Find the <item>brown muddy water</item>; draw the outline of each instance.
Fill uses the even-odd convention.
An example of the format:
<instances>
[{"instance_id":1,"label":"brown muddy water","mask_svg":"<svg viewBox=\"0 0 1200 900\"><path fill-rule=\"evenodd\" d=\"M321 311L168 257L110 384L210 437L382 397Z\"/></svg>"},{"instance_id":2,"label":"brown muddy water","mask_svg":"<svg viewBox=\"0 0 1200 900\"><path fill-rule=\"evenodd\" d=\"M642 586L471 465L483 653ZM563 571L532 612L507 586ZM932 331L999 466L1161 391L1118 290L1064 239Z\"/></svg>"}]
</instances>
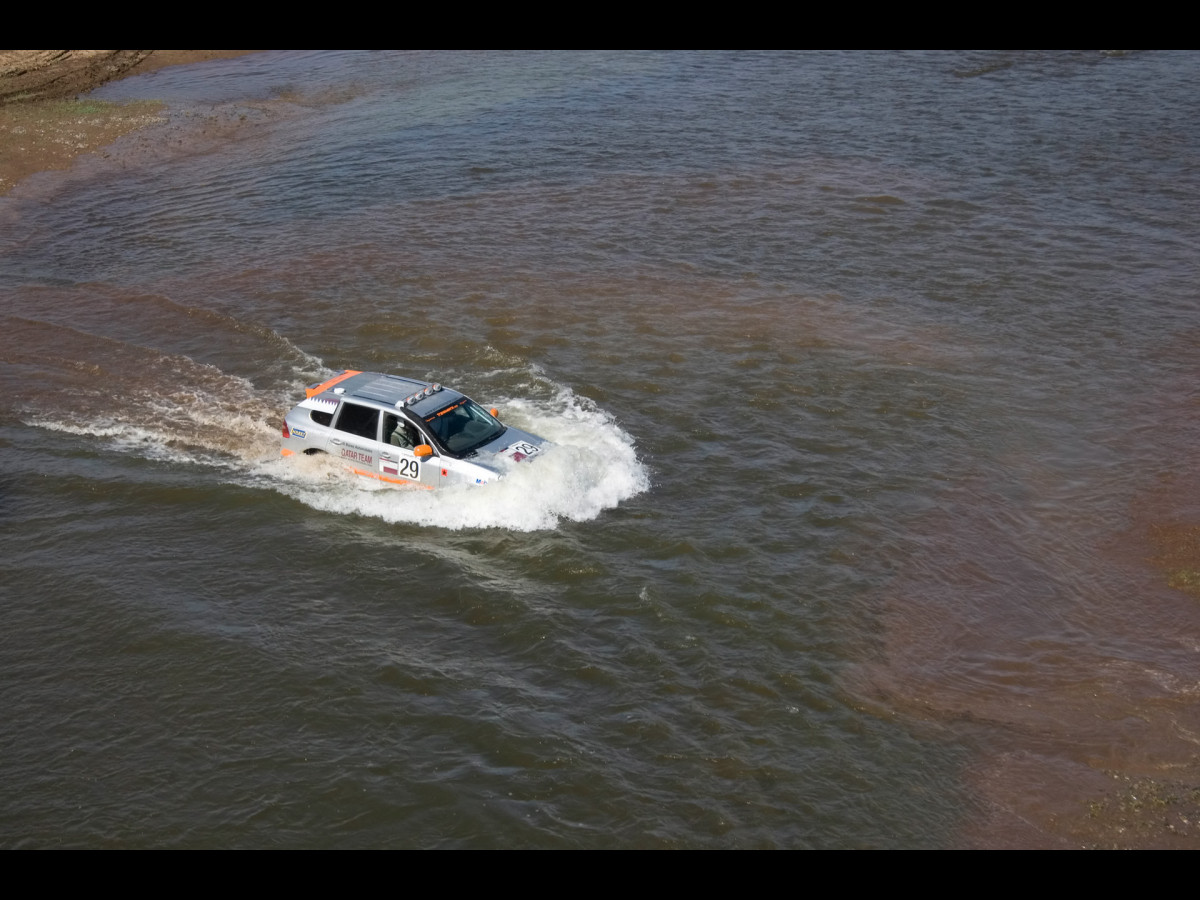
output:
<instances>
[{"instance_id":1,"label":"brown muddy water","mask_svg":"<svg viewBox=\"0 0 1200 900\"><path fill-rule=\"evenodd\" d=\"M1194 101L1198 54L1082 52L1022 54L582 54L270 53L161 71L102 88L100 99L165 99L169 122L67 172L40 175L0 202L0 594L7 620L0 637L0 844L10 847L424 847L671 848L1200 846L1200 505L1197 501L1200 135ZM405 373L455 386L556 445L542 460L487 488L412 494L358 481L328 462L279 458L279 421L307 384L347 367Z\"/></svg>"}]
</instances>

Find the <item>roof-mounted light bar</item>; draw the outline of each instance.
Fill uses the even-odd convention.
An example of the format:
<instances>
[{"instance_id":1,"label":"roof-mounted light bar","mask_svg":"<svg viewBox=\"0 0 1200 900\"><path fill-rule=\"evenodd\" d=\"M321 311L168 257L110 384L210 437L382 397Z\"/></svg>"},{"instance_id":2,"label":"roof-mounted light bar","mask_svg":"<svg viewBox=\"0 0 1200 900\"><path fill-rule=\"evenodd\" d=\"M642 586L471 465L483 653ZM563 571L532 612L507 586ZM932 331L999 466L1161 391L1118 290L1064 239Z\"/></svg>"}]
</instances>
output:
<instances>
[{"instance_id":1,"label":"roof-mounted light bar","mask_svg":"<svg viewBox=\"0 0 1200 900\"><path fill-rule=\"evenodd\" d=\"M415 392L407 397L398 401L394 404L397 409L401 409L442 390L442 386L438 383L432 383L423 389Z\"/></svg>"}]
</instances>

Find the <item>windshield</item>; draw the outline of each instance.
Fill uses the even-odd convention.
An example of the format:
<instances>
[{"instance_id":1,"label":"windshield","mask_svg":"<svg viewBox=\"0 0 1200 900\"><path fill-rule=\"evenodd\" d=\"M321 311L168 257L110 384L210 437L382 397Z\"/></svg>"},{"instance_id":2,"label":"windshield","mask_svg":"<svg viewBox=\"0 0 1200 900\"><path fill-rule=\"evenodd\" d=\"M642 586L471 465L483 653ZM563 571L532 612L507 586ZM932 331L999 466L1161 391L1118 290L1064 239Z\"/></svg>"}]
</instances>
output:
<instances>
[{"instance_id":1,"label":"windshield","mask_svg":"<svg viewBox=\"0 0 1200 900\"><path fill-rule=\"evenodd\" d=\"M506 430L497 420L470 399L462 399L425 418L425 422L434 435L449 452L457 456L461 456L499 437Z\"/></svg>"}]
</instances>

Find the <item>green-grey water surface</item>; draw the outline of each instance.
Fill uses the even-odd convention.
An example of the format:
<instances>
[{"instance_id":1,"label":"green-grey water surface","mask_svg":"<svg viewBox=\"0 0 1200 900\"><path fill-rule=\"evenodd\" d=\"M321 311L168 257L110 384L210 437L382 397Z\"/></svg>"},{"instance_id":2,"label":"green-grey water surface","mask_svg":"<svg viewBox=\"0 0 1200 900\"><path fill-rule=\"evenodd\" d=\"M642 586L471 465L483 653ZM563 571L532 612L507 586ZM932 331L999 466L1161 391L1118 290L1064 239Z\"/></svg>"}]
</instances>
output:
<instances>
[{"instance_id":1,"label":"green-grey water surface","mask_svg":"<svg viewBox=\"0 0 1200 900\"><path fill-rule=\"evenodd\" d=\"M69 172L40 175L0 203L0 600L3 604L0 844L12 847L698 847L1197 846L1196 832L1174 819L1194 806L1200 603L1152 564L1154 529L1195 527L1200 130L1194 110L1198 55L1081 53L739 54L273 53L170 69L104 87L96 97L166 99L171 122ZM449 383L558 445L553 453L497 485L429 494L376 489L321 461L280 459L278 425L305 385L345 367L395 372ZM1152 822L1121 806L1130 779L1177 801Z\"/></svg>"}]
</instances>

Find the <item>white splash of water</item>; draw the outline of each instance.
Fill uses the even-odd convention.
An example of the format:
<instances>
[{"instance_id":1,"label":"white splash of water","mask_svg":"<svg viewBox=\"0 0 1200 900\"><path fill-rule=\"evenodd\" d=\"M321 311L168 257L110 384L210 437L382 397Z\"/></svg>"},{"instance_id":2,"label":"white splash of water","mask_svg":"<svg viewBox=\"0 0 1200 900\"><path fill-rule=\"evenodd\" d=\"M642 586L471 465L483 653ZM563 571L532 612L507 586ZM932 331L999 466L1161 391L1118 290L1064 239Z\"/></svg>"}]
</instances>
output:
<instances>
[{"instance_id":1,"label":"white splash of water","mask_svg":"<svg viewBox=\"0 0 1200 900\"><path fill-rule=\"evenodd\" d=\"M191 377L189 386L108 394L80 391L67 398L60 397L60 406L53 410L28 409L23 417L24 423L64 433L98 438L114 449L158 460L225 466L249 465L275 448L270 420L277 415L277 405L244 379L217 373L209 367L198 367L204 378L196 377L196 371L183 373ZM171 382L185 380L182 375Z\"/></svg>"},{"instance_id":2,"label":"white splash of water","mask_svg":"<svg viewBox=\"0 0 1200 900\"><path fill-rule=\"evenodd\" d=\"M52 415L31 413L26 423L61 432L98 438L112 449L170 463L201 465L221 469L240 485L277 491L320 511L368 516L390 522L451 529L500 528L521 531L552 529L561 521L586 521L649 488L649 472L638 458L633 440L609 414L563 387L554 398L540 400L510 399L501 401L503 421L554 442L533 460L506 465L504 478L484 486L452 485L434 491L397 487L353 475L338 461L328 456L281 458L273 420L283 417L276 398L266 397L241 379L225 378L214 388L123 398L122 406L104 411L78 409L63 418L63 409Z\"/></svg>"}]
</instances>

